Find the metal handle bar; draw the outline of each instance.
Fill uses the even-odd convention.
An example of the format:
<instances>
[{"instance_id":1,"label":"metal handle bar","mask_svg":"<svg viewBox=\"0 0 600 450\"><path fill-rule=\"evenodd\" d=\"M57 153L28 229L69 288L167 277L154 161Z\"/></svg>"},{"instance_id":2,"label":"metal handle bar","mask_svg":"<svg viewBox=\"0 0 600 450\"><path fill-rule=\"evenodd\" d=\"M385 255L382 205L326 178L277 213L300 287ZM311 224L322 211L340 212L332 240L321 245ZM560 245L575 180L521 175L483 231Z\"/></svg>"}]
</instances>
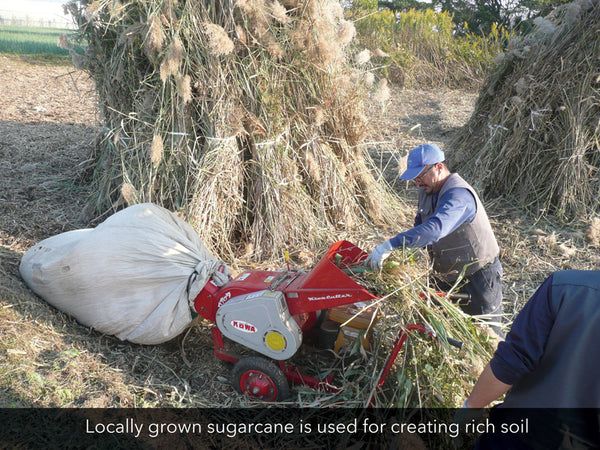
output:
<instances>
[{"instance_id":1,"label":"metal handle bar","mask_svg":"<svg viewBox=\"0 0 600 450\"><path fill-rule=\"evenodd\" d=\"M451 345L458 348L458 349L462 349L463 345L463 342L459 341L449 337L446 337L446 339L450 345Z\"/></svg>"}]
</instances>

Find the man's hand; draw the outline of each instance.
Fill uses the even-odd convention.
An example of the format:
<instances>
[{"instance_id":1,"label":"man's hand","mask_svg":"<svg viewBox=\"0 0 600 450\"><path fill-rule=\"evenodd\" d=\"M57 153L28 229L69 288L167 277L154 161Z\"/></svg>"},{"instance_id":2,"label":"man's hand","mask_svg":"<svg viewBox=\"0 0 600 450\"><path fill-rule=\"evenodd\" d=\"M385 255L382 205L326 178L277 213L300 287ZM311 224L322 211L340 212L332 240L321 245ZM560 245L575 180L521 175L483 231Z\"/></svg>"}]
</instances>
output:
<instances>
[{"instance_id":1,"label":"man's hand","mask_svg":"<svg viewBox=\"0 0 600 450\"><path fill-rule=\"evenodd\" d=\"M484 419L486 411L484 408L472 408L467 405L467 400L463 404L462 408L458 409L454 415L452 422L457 425L458 433L456 437L453 437L453 441L456 448L461 448L464 444L462 435L466 430L467 424L477 424Z\"/></svg>"},{"instance_id":2,"label":"man's hand","mask_svg":"<svg viewBox=\"0 0 600 450\"><path fill-rule=\"evenodd\" d=\"M374 270L380 271L382 267L383 261L390 255L393 250L393 248L389 240L388 240L374 249L372 253L369 256L366 261L370 266Z\"/></svg>"}]
</instances>

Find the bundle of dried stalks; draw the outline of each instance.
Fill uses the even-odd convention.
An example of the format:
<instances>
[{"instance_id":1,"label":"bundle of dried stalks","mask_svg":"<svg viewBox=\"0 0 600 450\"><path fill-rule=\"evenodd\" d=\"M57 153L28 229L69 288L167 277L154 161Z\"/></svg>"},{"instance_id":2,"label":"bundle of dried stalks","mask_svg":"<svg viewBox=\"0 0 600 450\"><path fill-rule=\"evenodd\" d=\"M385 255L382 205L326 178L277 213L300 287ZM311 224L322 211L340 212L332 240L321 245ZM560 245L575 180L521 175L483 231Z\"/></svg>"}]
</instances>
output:
<instances>
[{"instance_id":1,"label":"bundle of dried stalks","mask_svg":"<svg viewBox=\"0 0 600 450\"><path fill-rule=\"evenodd\" d=\"M67 4L79 27L79 35L88 43L83 65L96 82L105 134L97 148L94 175L96 208L103 211L133 202L150 201L184 213L214 252L226 256L251 247L257 259L280 253L283 246L310 248L328 241L339 229L403 219L389 192L375 183L360 147L367 125L362 103L369 90L348 61L348 46L355 33L353 24L343 19L343 10L337 0L295 0L284 2L256 0L205 2L178 0L83 1Z\"/></svg>"},{"instance_id":2,"label":"bundle of dried stalks","mask_svg":"<svg viewBox=\"0 0 600 450\"><path fill-rule=\"evenodd\" d=\"M534 29L526 37L512 40L505 53L498 56L495 68L485 83L470 120L450 145L453 151L448 158L453 167L467 174L487 197L510 196L522 206L540 215L550 215L563 220L572 220L577 217L589 216L599 211L600 122L598 122L600 95L598 88L600 69L600 41L594 37L600 32L600 6L597 0L579 0L557 8L549 17L536 19Z\"/></svg>"},{"instance_id":3,"label":"bundle of dried stalks","mask_svg":"<svg viewBox=\"0 0 600 450\"><path fill-rule=\"evenodd\" d=\"M376 398L378 405L408 408L420 407L458 407L468 395L485 364L489 359L497 342L485 324L477 319L467 316L453 303L428 284L428 277L425 269L417 269L413 256L405 255L395 262L401 262L398 266L376 275L370 274L361 283L383 297L382 307L385 314L380 325L381 356L386 357L398 332L412 324L423 325L434 332L436 339L413 330L398 359L393 375ZM463 343L463 347L460 351L448 344L446 338L452 338Z\"/></svg>"},{"instance_id":4,"label":"bundle of dried stalks","mask_svg":"<svg viewBox=\"0 0 600 450\"><path fill-rule=\"evenodd\" d=\"M386 269L379 273L368 272L352 275L356 281L381 298L377 303L379 310L379 320L373 327L373 344L367 352L356 341L340 359L319 358L313 354L294 356L293 363L307 372L323 375L335 374L334 384L343 387L342 392L332 393L319 392L300 386L294 386L297 393L295 400L303 407L367 407L373 395L376 406L387 408L406 408L407 413L413 408L450 408L459 407L470 392L477 378L490 358L497 341L490 333L489 328L479 320L465 315L459 308L428 285L428 275L422 264L417 264L418 253L407 252L393 256ZM394 341L402 330L407 330L410 325L421 325L434 332L435 338L417 331L410 331L382 388L378 388L381 373L394 346ZM452 338L463 343L461 350L448 345L447 338Z\"/></svg>"}]
</instances>

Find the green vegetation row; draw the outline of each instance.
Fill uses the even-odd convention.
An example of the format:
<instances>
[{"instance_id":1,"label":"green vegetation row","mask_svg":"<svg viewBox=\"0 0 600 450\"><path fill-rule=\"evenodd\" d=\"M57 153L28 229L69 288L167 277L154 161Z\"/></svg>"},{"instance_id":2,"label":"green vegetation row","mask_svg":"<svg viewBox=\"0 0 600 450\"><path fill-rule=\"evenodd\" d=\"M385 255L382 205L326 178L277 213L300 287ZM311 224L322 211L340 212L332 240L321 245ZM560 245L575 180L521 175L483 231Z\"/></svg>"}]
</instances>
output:
<instances>
[{"instance_id":1,"label":"green vegetation row","mask_svg":"<svg viewBox=\"0 0 600 450\"><path fill-rule=\"evenodd\" d=\"M73 30L50 28L26 27L18 26L2 25L0 28L0 53L18 54L25 55L52 55L68 57L69 51L58 46L59 37L64 33L70 34Z\"/></svg>"},{"instance_id":2,"label":"green vegetation row","mask_svg":"<svg viewBox=\"0 0 600 450\"><path fill-rule=\"evenodd\" d=\"M511 36L510 32L503 28L493 25L490 32L485 35L469 32L467 23L460 34L451 14L447 12L436 13L432 9L420 10L412 9L397 13L389 9L379 9L377 0L355 0L348 14L355 24L359 44L370 51L373 56L371 62L373 70L395 83L410 87L424 87L443 86L455 88L476 86L482 81L495 59L502 51Z\"/></svg>"}]
</instances>

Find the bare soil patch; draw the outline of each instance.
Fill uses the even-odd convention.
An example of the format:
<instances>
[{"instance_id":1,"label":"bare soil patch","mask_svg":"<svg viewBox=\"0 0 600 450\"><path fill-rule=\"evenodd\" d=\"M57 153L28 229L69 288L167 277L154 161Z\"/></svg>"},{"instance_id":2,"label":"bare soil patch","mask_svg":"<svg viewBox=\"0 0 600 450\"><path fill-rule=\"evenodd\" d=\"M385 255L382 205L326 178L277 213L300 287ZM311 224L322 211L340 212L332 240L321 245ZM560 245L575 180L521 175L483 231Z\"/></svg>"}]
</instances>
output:
<instances>
[{"instance_id":1,"label":"bare soil patch","mask_svg":"<svg viewBox=\"0 0 600 450\"><path fill-rule=\"evenodd\" d=\"M94 99L93 86L85 74L76 72L70 65L28 63L19 59L0 55L0 77L4 91L0 97L0 196L0 235L2 246L20 253L38 240L52 234L83 225L76 220L82 208L86 192L77 182L84 162L90 158L93 140L98 130Z\"/></svg>"},{"instance_id":2,"label":"bare soil patch","mask_svg":"<svg viewBox=\"0 0 600 450\"><path fill-rule=\"evenodd\" d=\"M202 324L192 327L186 335L166 344L152 347L129 344L87 329L49 306L26 287L19 276L18 267L22 253L41 240L64 231L91 226L83 213L89 187L80 180L93 151L93 143L100 129L92 83L83 73L75 71L70 65L46 65L0 55L0 84L3 88L0 98L0 341L0 366L9 376L1 382L5 389L0 395L0 406L173 406L238 405L240 400L227 381L228 366L213 357L209 329ZM569 268L596 269L599 257L585 243L583 224L575 224L571 229L557 228L549 223L538 223L500 199L486 205L501 246L505 272L505 300L509 315L518 310L546 276L555 270ZM369 111L375 130L366 146L386 172L386 177L393 183L400 158L413 147L424 142L433 142L444 148L454 132L465 123L472 111L477 93L470 91L429 91L393 89L391 99L384 107L372 105ZM395 189L411 198L413 190L397 183Z\"/></svg>"}]
</instances>

